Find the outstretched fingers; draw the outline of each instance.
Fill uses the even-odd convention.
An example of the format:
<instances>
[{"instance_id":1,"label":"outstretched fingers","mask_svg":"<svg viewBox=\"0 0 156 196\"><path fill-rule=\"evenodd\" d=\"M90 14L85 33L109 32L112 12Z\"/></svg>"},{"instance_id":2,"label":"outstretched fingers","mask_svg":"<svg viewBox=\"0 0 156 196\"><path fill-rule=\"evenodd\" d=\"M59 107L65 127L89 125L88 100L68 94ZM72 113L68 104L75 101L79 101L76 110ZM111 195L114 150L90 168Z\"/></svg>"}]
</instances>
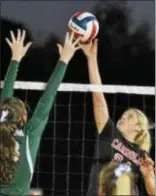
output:
<instances>
[{"instance_id":1,"label":"outstretched fingers","mask_svg":"<svg viewBox=\"0 0 156 196\"><path fill-rule=\"evenodd\" d=\"M17 31L17 37L16 41L18 41L18 43L21 39L21 30L19 28Z\"/></svg>"},{"instance_id":2,"label":"outstretched fingers","mask_svg":"<svg viewBox=\"0 0 156 196\"><path fill-rule=\"evenodd\" d=\"M7 38L5 38L5 39L7 43L10 47L12 46L12 42Z\"/></svg>"},{"instance_id":3,"label":"outstretched fingers","mask_svg":"<svg viewBox=\"0 0 156 196\"><path fill-rule=\"evenodd\" d=\"M74 32L72 31L69 38L70 43L73 43L74 37Z\"/></svg>"},{"instance_id":4,"label":"outstretched fingers","mask_svg":"<svg viewBox=\"0 0 156 196\"><path fill-rule=\"evenodd\" d=\"M29 49L32 44L32 42L28 42L24 48L25 50L25 52Z\"/></svg>"},{"instance_id":5,"label":"outstretched fingers","mask_svg":"<svg viewBox=\"0 0 156 196\"><path fill-rule=\"evenodd\" d=\"M26 35L26 31L24 29L22 32L21 38L21 42L24 42Z\"/></svg>"},{"instance_id":6,"label":"outstretched fingers","mask_svg":"<svg viewBox=\"0 0 156 196\"><path fill-rule=\"evenodd\" d=\"M14 33L12 32L14 31L10 31L10 34L12 43L17 41L16 40Z\"/></svg>"},{"instance_id":7,"label":"outstretched fingers","mask_svg":"<svg viewBox=\"0 0 156 196\"><path fill-rule=\"evenodd\" d=\"M67 32L65 38L65 43L69 42L70 37L69 36L69 32Z\"/></svg>"},{"instance_id":8,"label":"outstretched fingers","mask_svg":"<svg viewBox=\"0 0 156 196\"><path fill-rule=\"evenodd\" d=\"M73 46L75 46L79 45L80 47L80 43L81 37L79 37L73 42Z\"/></svg>"},{"instance_id":9,"label":"outstretched fingers","mask_svg":"<svg viewBox=\"0 0 156 196\"><path fill-rule=\"evenodd\" d=\"M10 35L11 39L5 38L6 41L9 46L11 47L13 43L18 42L19 42L23 43L25 39L26 33L26 31L25 30L21 31L19 28L17 31L17 38L12 30L11 32L10 30Z\"/></svg>"},{"instance_id":10,"label":"outstretched fingers","mask_svg":"<svg viewBox=\"0 0 156 196\"><path fill-rule=\"evenodd\" d=\"M59 55L63 54L62 53L63 48L62 48L61 44L57 44L58 52L59 50Z\"/></svg>"}]
</instances>

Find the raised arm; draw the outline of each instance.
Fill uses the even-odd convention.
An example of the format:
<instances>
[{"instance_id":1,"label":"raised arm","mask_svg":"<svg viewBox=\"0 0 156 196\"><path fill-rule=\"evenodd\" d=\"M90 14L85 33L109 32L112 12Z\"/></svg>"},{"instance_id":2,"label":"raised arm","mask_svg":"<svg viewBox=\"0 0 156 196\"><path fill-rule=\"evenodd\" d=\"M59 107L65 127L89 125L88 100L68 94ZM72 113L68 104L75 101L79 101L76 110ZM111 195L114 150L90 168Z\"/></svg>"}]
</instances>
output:
<instances>
[{"instance_id":1,"label":"raised arm","mask_svg":"<svg viewBox=\"0 0 156 196\"><path fill-rule=\"evenodd\" d=\"M67 65L74 54L79 48L77 45L79 41L79 39L78 39L75 41L73 41L73 33L69 38L69 34L67 32L67 34L64 46L63 49L61 45L58 45L59 50L61 54L59 62L57 64L55 69L48 82L48 84L45 91L43 95L40 99L38 104L31 119L30 120L27 125L28 126L28 130L30 130L30 126L32 131L30 134L33 133L40 135L44 129L44 125L46 125L53 102L55 96L57 92L57 90L65 74L67 67ZM37 128L41 126L42 123L42 128Z\"/></svg>"},{"instance_id":2,"label":"raised arm","mask_svg":"<svg viewBox=\"0 0 156 196\"><path fill-rule=\"evenodd\" d=\"M97 58L98 42L99 41L95 40L94 41L87 44L85 44L81 46L83 51L87 58L88 63L89 79L91 84L101 85L102 84L101 79L99 72ZM100 134L103 130L109 118L109 113L107 103L105 99L104 94L101 92L94 92L92 93L93 99L93 104L95 120L98 132Z\"/></svg>"},{"instance_id":3,"label":"raised arm","mask_svg":"<svg viewBox=\"0 0 156 196\"><path fill-rule=\"evenodd\" d=\"M27 51L31 45L31 42L28 42L25 47L24 45L25 37L26 34L24 29L22 32L18 28L17 37L16 37L12 31L10 31L11 41L7 38L6 37L6 41L11 49L12 55L11 61L9 67L5 76L4 85L3 89L1 93L0 99L3 100L6 98L14 96L13 95L13 88L14 82L16 79L18 71L19 65L19 64L21 60L25 55Z\"/></svg>"},{"instance_id":4,"label":"raised arm","mask_svg":"<svg viewBox=\"0 0 156 196\"><path fill-rule=\"evenodd\" d=\"M0 98L1 101L9 97L12 97L13 95L13 85L16 78L19 66L19 62L15 60L11 60L9 67L5 76L4 85L3 89L1 93Z\"/></svg>"}]
</instances>

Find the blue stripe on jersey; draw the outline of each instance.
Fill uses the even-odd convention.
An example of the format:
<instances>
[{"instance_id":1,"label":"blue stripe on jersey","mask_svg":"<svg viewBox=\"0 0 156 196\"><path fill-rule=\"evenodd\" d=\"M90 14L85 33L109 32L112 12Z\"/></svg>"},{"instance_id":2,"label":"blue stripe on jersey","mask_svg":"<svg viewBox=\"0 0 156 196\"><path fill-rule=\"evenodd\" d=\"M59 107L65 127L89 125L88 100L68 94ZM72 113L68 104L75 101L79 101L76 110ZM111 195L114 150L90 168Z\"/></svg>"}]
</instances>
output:
<instances>
[{"instance_id":1,"label":"blue stripe on jersey","mask_svg":"<svg viewBox=\"0 0 156 196\"><path fill-rule=\"evenodd\" d=\"M95 19L95 17L91 16L85 17L85 18L80 20L76 18L78 17L76 15L75 18L74 16L72 20L73 22L74 23L79 26L83 29L86 30L87 27L86 24L91 21Z\"/></svg>"}]
</instances>

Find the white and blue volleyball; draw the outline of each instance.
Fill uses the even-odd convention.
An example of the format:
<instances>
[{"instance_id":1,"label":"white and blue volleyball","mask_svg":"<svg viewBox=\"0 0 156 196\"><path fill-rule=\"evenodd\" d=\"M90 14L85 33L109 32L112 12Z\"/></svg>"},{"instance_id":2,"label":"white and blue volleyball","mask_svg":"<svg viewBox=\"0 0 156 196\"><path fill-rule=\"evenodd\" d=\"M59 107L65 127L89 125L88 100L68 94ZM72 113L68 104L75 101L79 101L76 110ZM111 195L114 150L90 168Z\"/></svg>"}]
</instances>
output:
<instances>
[{"instance_id":1,"label":"white and blue volleyball","mask_svg":"<svg viewBox=\"0 0 156 196\"><path fill-rule=\"evenodd\" d=\"M79 37L83 38L80 40L83 42L87 42L92 40L97 36L99 29L99 24L96 18L92 13L86 12L77 12L77 13L73 15L70 19L68 24L69 30L71 33L73 30L75 38Z\"/></svg>"}]
</instances>

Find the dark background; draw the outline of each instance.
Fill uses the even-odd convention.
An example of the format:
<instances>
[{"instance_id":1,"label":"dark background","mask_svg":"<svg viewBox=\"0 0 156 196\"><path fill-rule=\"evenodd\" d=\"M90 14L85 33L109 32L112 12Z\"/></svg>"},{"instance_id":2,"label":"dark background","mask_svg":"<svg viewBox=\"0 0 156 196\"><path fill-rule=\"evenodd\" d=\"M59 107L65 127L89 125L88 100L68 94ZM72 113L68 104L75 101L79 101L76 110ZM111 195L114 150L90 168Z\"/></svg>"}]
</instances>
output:
<instances>
[{"instance_id":1,"label":"dark background","mask_svg":"<svg viewBox=\"0 0 156 196\"><path fill-rule=\"evenodd\" d=\"M43 135L34 177L32 183L32 187L39 187L43 188L46 195L51 194L56 196L69 195L75 196L80 195L85 195L88 185L88 179L93 157L95 140L97 135L93 115L93 110L92 106L91 93L76 93L58 92L49 120L48 124ZM98 35L99 43L99 52L98 57L100 73L104 84L136 85L139 86L155 86L155 63L154 58L155 50L153 46L153 39L150 35L150 27L148 23L144 22L138 26L130 33L131 17L131 13L126 4L118 1L117 3L107 4L103 5L98 3L92 11L98 18L100 25L100 30ZM19 74L17 80L28 81L47 81L54 69L59 57L56 45L62 39L56 34L50 33L49 38L41 45L35 42L24 59L22 61ZM153 122L155 118L155 109L154 96L125 94L118 94L106 94L111 116L116 121L124 110L130 107L136 107L144 111ZM8 47L5 42L4 38L8 36L11 29L15 31L19 28L27 30L27 40L33 40L30 30L25 25L14 22L3 17L1 20L1 71L0 75L3 81L10 59L10 52ZM85 84L89 82L85 57L80 50L74 57L70 63L63 82L70 83L83 83ZM42 92L32 91L27 91L16 90L15 95L28 102L30 106L30 116ZM152 140L153 143L151 155L154 160L154 130L151 130Z\"/></svg>"}]
</instances>

